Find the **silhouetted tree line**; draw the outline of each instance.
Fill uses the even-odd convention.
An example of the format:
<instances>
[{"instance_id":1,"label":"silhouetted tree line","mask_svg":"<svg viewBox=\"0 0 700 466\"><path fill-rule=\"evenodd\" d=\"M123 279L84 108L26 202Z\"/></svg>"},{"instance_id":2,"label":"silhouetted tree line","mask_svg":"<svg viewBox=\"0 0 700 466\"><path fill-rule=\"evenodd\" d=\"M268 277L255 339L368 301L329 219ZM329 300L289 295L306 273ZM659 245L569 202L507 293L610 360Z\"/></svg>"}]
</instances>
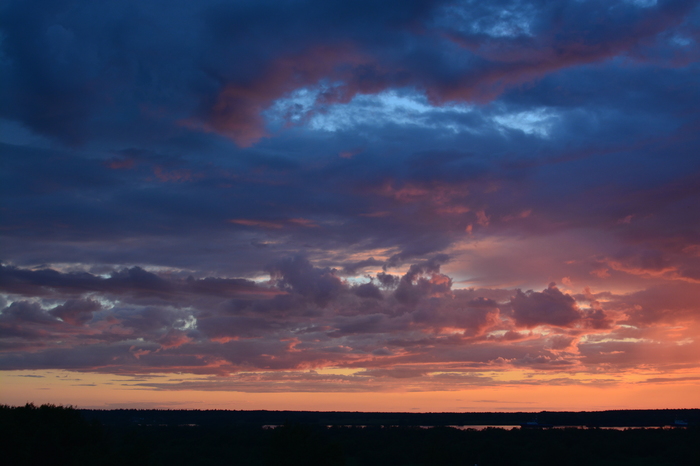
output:
<instances>
[{"instance_id":1,"label":"silhouetted tree line","mask_svg":"<svg viewBox=\"0 0 700 466\"><path fill-rule=\"evenodd\" d=\"M649 465L700 465L700 428L607 430L601 429L487 429L482 431L437 427L428 429L407 426L327 427L317 424L289 422L274 429L263 429L261 425L236 423L211 425L144 424L140 411L128 410L132 417L129 422L105 424L71 407L29 404L22 407L0 406L0 448L3 465L146 465L150 466L249 465L389 466L448 465L614 465L618 466Z\"/></svg>"},{"instance_id":2,"label":"silhouetted tree line","mask_svg":"<svg viewBox=\"0 0 700 466\"><path fill-rule=\"evenodd\" d=\"M233 424L250 425L281 425L286 422L302 424L337 425L407 426L494 425L518 425L533 420L535 414L539 422L556 426L625 427L661 426L673 424L677 420L684 420L691 424L700 425L700 409L658 410L618 410L587 412L552 412L544 411L537 413L518 412L444 413L382 413L360 412L338 412L239 410L151 410L119 409L115 410L81 410L88 419L97 419L105 425L152 424L166 424L170 425L195 424L202 426L228 426Z\"/></svg>"}]
</instances>

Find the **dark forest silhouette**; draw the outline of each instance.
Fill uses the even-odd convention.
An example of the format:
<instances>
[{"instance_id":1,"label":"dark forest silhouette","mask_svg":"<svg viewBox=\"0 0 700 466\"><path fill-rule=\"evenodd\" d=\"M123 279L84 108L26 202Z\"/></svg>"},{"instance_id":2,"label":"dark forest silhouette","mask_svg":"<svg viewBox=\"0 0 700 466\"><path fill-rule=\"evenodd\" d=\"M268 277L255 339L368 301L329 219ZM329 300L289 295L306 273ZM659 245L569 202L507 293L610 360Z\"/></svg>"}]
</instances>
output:
<instances>
[{"instance_id":1,"label":"dark forest silhouette","mask_svg":"<svg viewBox=\"0 0 700 466\"><path fill-rule=\"evenodd\" d=\"M383 413L326 413L258 411L80 410L70 407L28 404L21 407L0 406L0 443L4 464L13 465L227 465L472 465L700 465L700 429L694 421L700 410L611 411L596 413L538 413L539 420L572 419L575 415L630 423L644 416L678 418L679 414L692 420L688 428L643 428L619 430L588 428L460 430L445 426L422 428L408 423L414 421L451 420L460 415L476 419L533 418L529 413L449 413L439 414ZM380 421L380 414L386 421L399 420L403 425L383 425L367 421L365 427L321 424L328 420ZM263 427L263 422L286 415L287 421L273 429Z\"/></svg>"}]
</instances>

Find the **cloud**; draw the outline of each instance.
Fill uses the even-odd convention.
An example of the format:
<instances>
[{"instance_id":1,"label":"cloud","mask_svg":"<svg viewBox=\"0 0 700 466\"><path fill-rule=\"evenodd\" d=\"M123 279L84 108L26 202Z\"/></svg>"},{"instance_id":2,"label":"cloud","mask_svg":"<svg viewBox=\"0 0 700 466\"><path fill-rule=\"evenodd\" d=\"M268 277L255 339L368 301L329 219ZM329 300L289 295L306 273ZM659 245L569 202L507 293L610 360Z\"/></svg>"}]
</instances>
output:
<instances>
[{"instance_id":1,"label":"cloud","mask_svg":"<svg viewBox=\"0 0 700 466\"><path fill-rule=\"evenodd\" d=\"M649 62L664 56L654 51L654 39L668 30L681 27L694 6L693 2L665 2L645 9L623 1L610 10L605 2L567 3L559 5L498 3L487 7L466 3L417 1L408 6L403 3L364 4L349 9L341 3L314 1L292 7L262 3L253 7L206 2L195 5L178 5L156 14L151 4L126 2L113 11L93 3L79 2L72 8L57 4L52 9L19 2L6 5L3 24L5 54L13 59L4 65L9 85L4 96L7 117L20 120L33 129L71 143L83 142L101 118L125 128L123 114L139 113L138 122L155 130L161 122L225 134L246 148L268 135L262 113L276 100L300 88L319 88L312 113L321 112L324 105L349 102L354 96L380 93L392 87L412 87L424 90L432 104L444 104L451 101L482 102L494 99L506 89L556 71L625 55ZM176 33L170 25L181 24Z\"/></svg>"},{"instance_id":2,"label":"cloud","mask_svg":"<svg viewBox=\"0 0 700 466\"><path fill-rule=\"evenodd\" d=\"M114 357L119 361L119 372L170 371L175 368L196 373L236 372L246 368L283 370L332 364L356 364L358 360L375 367L384 358L394 359L393 347L401 336L426 338L456 328L471 336L483 333L487 328L502 325L496 301L473 290L451 290L451 279L439 272L441 257L411 265L396 289L378 287L371 282L357 285L342 281L333 269L315 266L303 256L292 256L270 265L271 283L279 291L235 279L207 278L181 280L136 269L117 270L105 278L86 273L64 273L48 269L32 271L14 267L4 267L4 286L15 293L42 290L39 299L49 303L63 296L76 296L46 310L37 302L15 301L0 314L4 334L12 339L15 352L5 354L3 367L56 368L63 358L71 369L112 371ZM440 337L429 345L415 341L398 344L421 350L414 356L419 360L427 357L431 347L449 348L469 343L461 337ZM34 357L22 356L21 348L39 342ZM226 292L230 285L243 285L231 294ZM100 350L89 355L82 353L91 351L98 345Z\"/></svg>"},{"instance_id":3,"label":"cloud","mask_svg":"<svg viewBox=\"0 0 700 466\"><path fill-rule=\"evenodd\" d=\"M0 321L4 321L4 323L16 322L17 323L32 323L37 324L52 325L60 322L54 317L46 313L39 303L27 301L15 301L2 310L2 314L0 314Z\"/></svg>"},{"instance_id":4,"label":"cloud","mask_svg":"<svg viewBox=\"0 0 700 466\"><path fill-rule=\"evenodd\" d=\"M422 265L413 264L402 278L393 294L400 303L408 305L414 305L426 297L436 297L451 293L452 280L448 277L439 273L439 265L425 267ZM431 274L430 278L421 276L423 273Z\"/></svg>"},{"instance_id":5,"label":"cloud","mask_svg":"<svg viewBox=\"0 0 700 466\"><path fill-rule=\"evenodd\" d=\"M52 269L28 270L10 266L0 265L0 288L5 292L33 296L44 296L56 293L66 295L78 295L89 292L100 292L113 294L156 295L168 298L183 294L201 294L225 296L252 296L258 294L276 294L277 292L257 285L251 281L243 279L226 279L209 277L202 279L195 279L191 276L186 279L164 279L139 267L126 268L111 272L106 279L86 272L77 272L61 273Z\"/></svg>"},{"instance_id":6,"label":"cloud","mask_svg":"<svg viewBox=\"0 0 700 466\"><path fill-rule=\"evenodd\" d=\"M561 292L553 282L548 287L541 292L516 290L515 296L511 298L510 303L513 309L513 315L516 325L529 328L544 324L567 327L571 325L582 317L575 300L569 295Z\"/></svg>"},{"instance_id":7,"label":"cloud","mask_svg":"<svg viewBox=\"0 0 700 466\"><path fill-rule=\"evenodd\" d=\"M383 266L384 262L376 259L373 257L364 260L358 261L344 265L342 272L347 275L356 275L360 270L371 267Z\"/></svg>"},{"instance_id":8,"label":"cloud","mask_svg":"<svg viewBox=\"0 0 700 466\"><path fill-rule=\"evenodd\" d=\"M323 269L312 266L308 260L300 255L290 259L283 260L268 266L268 270L277 287L283 290L289 290L299 294L323 307L330 300L343 290L343 283L336 275L335 271L328 268Z\"/></svg>"},{"instance_id":9,"label":"cloud","mask_svg":"<svg viewBox=\"0 0 700 466\"><path fill-rule=\"evenodd\" d=\"M416 390L445 389L447 382L492 384L494 380L477 375L464 375L464 371L501 371L513 368L553 371L594 371L597 364L605 363L612 367L635 367L647 363L659 364L669 356L692 364L693 339L682 336L682 344L666 335L665 327L650 327L632 332L629 323L619 327L640 295L587 294L571 296L562 292L553 284L541 292L500 289L452 289L452 278L440 272L442 257L412 264L394 288L374 285L388 274L381 272L367 283L356 285L336 277L334 269L316 266L303 256L291 256L269 265L271 288L243 281L213 277L180 279L139 270L124 269L102 278L89 274L5 267L5 285L28 292L27 281L43 292L31 301L14 301L0 313L0 326L5 340L0 365L3 369L63 369L124 374L181 372L196 375L221 375L263 371L291 387L303 387L284 372L333 367L358 369L356 374L335 388L324 384L327 390L366 390L389 389L393 384L381 380L410 379ZM253 383L242 375L230 379L229 389L246 391L267 384L263 379ZM660 352L658 356L649 356L651 341ZM242 291L226 292L231 285L243 285ZM76 294L77 283L92 284ZM53 305L63 295L75 296ZM561 383L580 383L564 378ZM691 328L680 335L693 335ZM25 279L18 287L18 277Z\"/></svg>"},{"instance_id":10,"label":"cloud","mask_svg":"<svg viewBox=\"0 0 700 466\"><path fill-rule=\"evenodd\" d=\"M631 2L437 1L196 2L168 5L128 0L108 7L99 2L5 2L0 9L0 151L4 155L0 174L2 263L0 267L0 368L9 369L56 368L126 374L181 372L203 378L165 389L206 386L254 391L343 389L350 391L442 389L499 383L506 377L484 375L515 370L533 376L513 384L574 383L571 374L607 372L612 379L651 369L677 378L696 368L700 242L694 210L700 201L700 177L697 66L699 55L698 1Z\"/></svg>"},{"instance_id":11,"label":"cloud","mask_svg":"<svg viewBox=\"0 0 700 466\"><path fill-rule=\"evenodd\" d=\"M700 296L700 291L697 286L681 283L668 284L653 286L643 290L612 298L607 306L614 310L619 310L628 315L630 324L643 326L661 322L671 322L684 321L688 319L694 320L698 312L697 300Z\"/></svg>"},{"instance_id":12,"label":"cloud","mask_svg":"<svg viewBox=\"0 0 700 466\"><path fill-rule=\"evenodd\" d=\"M383 299L382 293L379 287L378 287L372 283L365 283L357 286L353 288L353 292L359 297L366 298Z\"/></svg>"},{"instance_id":13,"label":"cloud","mask_svg":"<svg viewBox=\"0 0 700 466\"><path fill-rule=\"evenodd\" d=\"M52 315L59 318L63 321L75 325L80 325L89 321L92 317L93 313L102 309L102 305L98 302L90 299L84 300L70 300L63 304L55 307L48 312Z\"/></svg>"}]
</instances>

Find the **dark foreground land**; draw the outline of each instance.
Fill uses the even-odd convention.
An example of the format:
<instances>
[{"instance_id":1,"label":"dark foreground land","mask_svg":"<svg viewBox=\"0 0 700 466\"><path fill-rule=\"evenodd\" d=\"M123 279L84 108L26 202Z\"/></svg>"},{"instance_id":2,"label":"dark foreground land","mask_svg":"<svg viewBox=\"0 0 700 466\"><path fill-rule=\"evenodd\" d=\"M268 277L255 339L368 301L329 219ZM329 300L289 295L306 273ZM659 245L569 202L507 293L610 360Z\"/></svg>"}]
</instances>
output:
<instances>
[{"instance_id":1,"label":"dark foreground land","mask_svg":"<svg viewBox=\"0 0 700 466\"><path fill-rule=\"evenodd\" d=\"M77 410L70 407L29 405L22 407L0 406L0 448L3 465L218 465L480 465L700 465L700 428L696 423L700 410L663 411L613 411L594 413L538 413L538 422L559 425L587 425L570 421L574 419L586 419L599 425L615 421L619 425L663 425L683 417L691 426L684 428L653 427L621 430L589 428L457 430L446 425L483 424L512 424L531 420L534 415L525 413L410 414L406 413L333 413L238 411ZM262 427L271 424L282 424L273 429Z\"/></svg>"}]
</instances>

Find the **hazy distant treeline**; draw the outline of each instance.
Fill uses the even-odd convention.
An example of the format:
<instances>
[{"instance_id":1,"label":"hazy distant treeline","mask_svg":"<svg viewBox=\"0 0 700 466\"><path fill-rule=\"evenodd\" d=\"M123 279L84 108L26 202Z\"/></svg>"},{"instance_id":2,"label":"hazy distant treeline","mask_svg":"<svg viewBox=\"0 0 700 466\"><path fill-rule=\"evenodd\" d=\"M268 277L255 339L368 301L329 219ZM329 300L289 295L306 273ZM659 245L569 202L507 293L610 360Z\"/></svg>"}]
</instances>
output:
<instances>
[{"instance_id":1,"label":"hazy distant treeline","mask_svg":"<svg viewBox=\"0 0 700 466\"><path fill-rule=\"evenodd\" d=\"M693 426L681 429L634 429L630 430L574 429L514 430L490 429L479 431L439 427L428 429L407 426L393 427L327 427L314 423L288 423L274 429L264 429L260 425L237 423L213 425L145 425L138 416L132 422L105 424L70 407L26 405L22 407L0 406L0 445L5 465L188 465L347 465L481 465L695 465L700 464L700 428ZM157 411L124 410L113 413L145 414ZM174 411L162 411L165 417Z\"/></svg>"}]
</instances>

